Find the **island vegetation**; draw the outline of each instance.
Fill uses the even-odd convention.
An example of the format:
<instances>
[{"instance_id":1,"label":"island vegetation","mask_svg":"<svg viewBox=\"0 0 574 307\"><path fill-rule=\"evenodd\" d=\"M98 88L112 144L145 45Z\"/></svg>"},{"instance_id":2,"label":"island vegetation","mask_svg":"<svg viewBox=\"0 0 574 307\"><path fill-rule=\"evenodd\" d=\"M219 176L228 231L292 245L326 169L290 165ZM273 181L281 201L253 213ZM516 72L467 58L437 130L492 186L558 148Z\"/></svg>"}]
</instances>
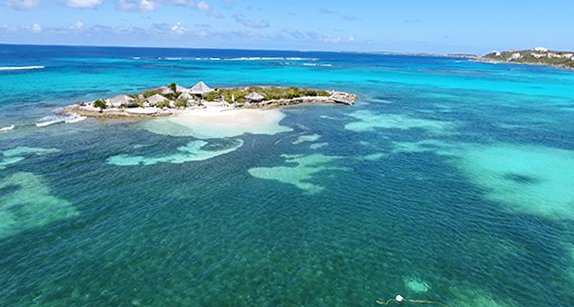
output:
<instances>
[{"instance_id":1,"label":"island vegetation","mask_svg":"<svg viewBox=\"0 0 574 307\"><path fill-rule=\"evenodd\" d=\"M477 57L478 60L488 62L520 63L521 64L546 65L564 69L574 69L574 52L562 51L553 51L542 47L538 47L531 50L494 51L481 57Z\"/></svg>"},{"instance_id":2,"label":"island vegetation","mask_svg":"<svg viewBox=\"0 0 574 307\"><path fill-rule=\"evenodd\" d=\"M252 86L232 88L211 88L203 82L199 82L190 88L181 86L175 83L141 92L143 93L122 95L107 99L99 99L89 102L80 102L68 108L67 111L85 116L101 117L126 116L167 116L185 110L212 108L270 108L289 105L309 103L319 103L323 104L336 103L351 105L356 101L357 96L349 93L316 89L292 87L262 86Z\"/></svg>"}]
</instances>

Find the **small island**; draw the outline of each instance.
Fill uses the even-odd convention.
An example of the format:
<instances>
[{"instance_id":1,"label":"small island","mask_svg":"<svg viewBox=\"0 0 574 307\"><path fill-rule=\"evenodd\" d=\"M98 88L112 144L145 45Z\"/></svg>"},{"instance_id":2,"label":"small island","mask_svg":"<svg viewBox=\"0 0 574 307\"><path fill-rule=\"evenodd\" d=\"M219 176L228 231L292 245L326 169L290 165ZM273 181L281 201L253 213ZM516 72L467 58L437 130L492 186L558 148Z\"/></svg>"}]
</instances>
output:
<instances>
[{"instance_id":1,"label":"small island","mask_svg":"<svg viewBox=\"0 0 574 307\"><path fill-rule=\"evenodd\" d=\"M553 51L542 47L538 47L531 50L494 51L486 55L474 59L484 62L503 63L516 63L520 64L543 65L564 69L574 70L574 52L560 51Z\"/></svg>"},{"instance_id":2,"label":"small island","mask_svg":"<svg viewBox=\"0 0 574 307\"><path fill-rule=\"evenodd\" d=\"M172 83L168 86L163 86L137 94L121 95L107 99L99 99L88 102L80 102L65 109L66 112L91 117L149 117L170 116L187 110L206 109L206 108L223 110L230 109L266 109L299 104L338 104L353 105L357 99L356 95L344 92L292 87L258 86L231 88L211 88L201 81L189 88Z\"/></svg>"}]
</instances>

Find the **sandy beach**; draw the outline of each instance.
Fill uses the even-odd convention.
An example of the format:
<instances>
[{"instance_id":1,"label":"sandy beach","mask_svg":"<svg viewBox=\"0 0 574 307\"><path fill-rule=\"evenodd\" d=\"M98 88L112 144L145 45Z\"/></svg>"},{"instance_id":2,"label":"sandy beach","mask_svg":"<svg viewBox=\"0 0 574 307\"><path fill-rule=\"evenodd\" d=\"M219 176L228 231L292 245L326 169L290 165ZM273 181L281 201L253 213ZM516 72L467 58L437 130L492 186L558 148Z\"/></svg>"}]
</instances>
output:
<instances>
[{"instance_id":1,"label":"sandy beach","mask_svg":"<svg viewBox=\"0 0 574 307\"><path fill-rule=\"evenodd\" d=\"M232 109L219 106L211 106L201 109L179 110L172 117L152 120L145 124L145 128L155 133L170 135L185 135L192 136L203 139L234 137L247 133L256 134L265 134L269 135L291 130L290 128L280 125L280 121L286 116L280 109Z\"/></svg>"}]
</instances>

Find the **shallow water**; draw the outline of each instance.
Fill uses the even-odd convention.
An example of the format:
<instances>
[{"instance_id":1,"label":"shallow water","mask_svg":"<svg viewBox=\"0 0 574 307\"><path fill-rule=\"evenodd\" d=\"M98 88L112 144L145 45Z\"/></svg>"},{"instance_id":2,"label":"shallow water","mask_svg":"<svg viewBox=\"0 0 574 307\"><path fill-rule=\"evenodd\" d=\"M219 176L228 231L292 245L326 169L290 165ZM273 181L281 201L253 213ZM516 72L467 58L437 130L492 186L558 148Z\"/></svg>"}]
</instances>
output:
<instances>
[{"instance_id":1,"label":"shallow water","mask_svg":"<svg viewBox=\"0 0 574 307\"><path fill-rule=\"evenodd\" d=\"M0 128L15 124L15 130L0 133L0 284L0 306L133 305L137 306L198 305L340 305L363 306L401 294L407 298L439 301L452 306L574 306L574 138L574 73L544 67L482 64L458 59L305 52L69 47L1 46L0 66L45 66L34 70L0 71ZM170 121L85 121L39 128L33 124L59 107L78 101L146 89L174 81L189 86L200 79L215 87L264 84L315 87L353 91L361 97L355 106L304 106L287 108L261 127L241 127L232 131Z\"/></svg>"}]
</instances>

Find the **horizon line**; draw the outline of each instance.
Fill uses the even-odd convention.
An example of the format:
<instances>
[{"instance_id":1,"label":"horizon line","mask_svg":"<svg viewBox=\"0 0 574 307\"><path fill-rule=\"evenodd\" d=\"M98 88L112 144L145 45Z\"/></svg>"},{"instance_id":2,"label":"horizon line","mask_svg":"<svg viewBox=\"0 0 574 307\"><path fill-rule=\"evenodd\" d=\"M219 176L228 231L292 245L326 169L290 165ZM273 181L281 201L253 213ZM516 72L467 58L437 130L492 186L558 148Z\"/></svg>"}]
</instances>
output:
<instances>
[{"instance_id":1,"label":"horizon line","mask_svg":"<svg viewBox=\"0 0 574 307\"><path fill-rule=\"evenodd\" d=\"M339 53L362 54L396 55L413 56L440 56L444 57L460 55L477 56L480 54L472 53L459 53L453 52L443 53L421 52L405 52L381 50L359 51L337 50L331 50L309 49L305 50L291 49L256 48L232 48L210 47L193 47L171 46L156 46L134 45L112 45L82 44L50 43L30 43L4 42L0 41L0 45L38 46L67 47L90 47L113 48L137 48L160 49L177 49L200 50L226 50L249 51L266 51L289 52L306 52L329 53Z\"/></svg>"}]
</instances>

